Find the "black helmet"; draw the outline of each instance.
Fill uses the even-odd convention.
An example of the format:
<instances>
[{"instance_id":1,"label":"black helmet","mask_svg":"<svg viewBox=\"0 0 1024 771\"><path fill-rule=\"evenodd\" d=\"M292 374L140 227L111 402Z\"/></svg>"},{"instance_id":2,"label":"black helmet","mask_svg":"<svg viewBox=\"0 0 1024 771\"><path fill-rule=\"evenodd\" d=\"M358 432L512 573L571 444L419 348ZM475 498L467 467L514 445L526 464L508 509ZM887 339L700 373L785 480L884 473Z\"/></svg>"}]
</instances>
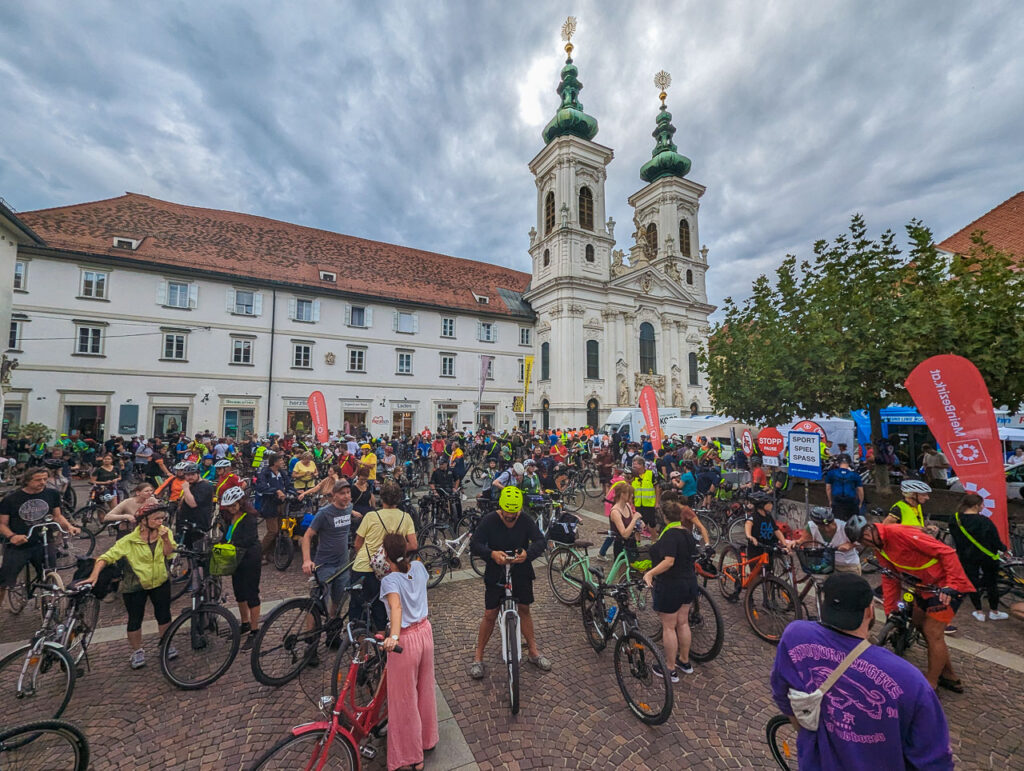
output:
<instances>
[{"instance_id":1,"label":"black helmet","mask_svg":"<svg viewBox=\"0 0 1024 771\"><path fill-rule=\"evenodd\" d=\"M197 463L191 462L187 462L182 464L181 471L185 474L189 474L198 473L201 471Z\"/></svg>"},{"instance_id":2,"label":"black helmet","mask_svg":"<svg viewBox=\"0 0 1024 771\"><path fill-rule=\"evenodd\" d=\"M774 496L764 491L754 491L748 498L759 508L770 502L774 502Z\"/></svg>"},{"instance_id":3,"label":"black helmet","mask_svg":"<svg viewBox=\"0 0 1024 771\"><path fill-rule=\"evenodd\" d=\"M853 542L857 542L861 540L864 531L869 524L868 520L862 514L854 514L846 523L844 529L846 535L849 540Z\"/></svg>"},{"instance_id":4,"label":"black helmet","mask_svg":"<svg viewBox=\"0 0 1024 771\"><path fill-rule=\"evenodd\" d=\"M43 464L47 467L53 469L62 468L64 461L59 459L54 459L44 459Z\"/></svg>"},{"instance_id":5,"label":"black helmet","mask_svg":"<svg viewBox=\"0 0 1024 771\"><path fill-rule=\"evenodd\" d=\"M834 516L830 509L825 507L817 506L811 509L810 514L810 520L819 525L823 524L827 524L834 521Z\"/></svg>"}]
</instances>

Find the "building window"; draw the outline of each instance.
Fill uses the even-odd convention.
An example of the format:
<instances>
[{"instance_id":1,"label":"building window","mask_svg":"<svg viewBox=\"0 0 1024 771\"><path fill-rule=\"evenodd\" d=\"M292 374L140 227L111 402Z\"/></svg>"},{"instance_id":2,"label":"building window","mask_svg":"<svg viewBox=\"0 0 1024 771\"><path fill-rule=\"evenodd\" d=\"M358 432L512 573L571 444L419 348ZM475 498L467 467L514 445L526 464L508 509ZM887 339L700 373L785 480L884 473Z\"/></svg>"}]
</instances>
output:
<instances>
[{"instance_id":1,"label":"building window","mask_svg":"<svg viewBox=\"0 0 1024 771\"><path fill-rule=\"evenodd\" d=\"M650 258L652 259L656 258L658 251L658 233L656 224L650 223L646 229L646 239Z\"/></svg>"},{"instance_id":2,"label":"building window","mask_svg":"<svg viewBox=\"0 0 1024 771\"><path fill-rule=\"evenodd\" d=\"M346 306L346 324L351 327L368 328L372 323L372 310L363 306L350 306Z\"/></svg>"},{"instance_id":3,"label":"building window","mask_svg":"<svg viewBox=\"0 0 1024 771\"><path fill-rule=\"evenodd\" d=\"M234 338L232 340L231 364L249 365L253 363L253 351L252 340L248 339Z\"/></svg>"},{"instance_id":4,"label":"building window","mask_svg":"<svg viewBox=\"0 0 1024 771\"><path fill-rule=\"evenodd\" d=\"M321 280L327 282L336 283L337 279L337 274L333 272L325 271L321 270L319 273Z\"/></svg>"},{"instance_id":5,"label":"building window","mask_svg":"<svg viewBox=\"0 0 1024 771\"><path fill-rule=\"evenodd\" d=\"M540 380L550 380L550 344L546 342L541 345L540 354L541 361L540 364Z\"/></svg>"},{"instance_id":6,"label":"building window","mask_svg":"<svg viewBox=\"0 0 1024 771\"><path fill-rule=\"evenodd\" d=\"M171 360L182 361L186 360L186 334L182 333L165 333L163 336L163 352L162 359L167 360Z\"/></svg>"},{"instance_id":7,"label":"building window","mask_svg":"<svg viewBox=\"0 0 1024 771\"><path fill-rule=\"evenodd\" d=\"M297 298L290 301L291 318L295 321L310 323L318 322L320 315L320 301L316 300L301 298Z\"/></svg>"},{"instance_id":8,"label":"building window","mask_svg":"<svg viewBox=\"0 0 1024 771\"><path fill-rule=\"evenodd\" d=\"M689 285L693 285L693 271L690 269L686 269L686 283Z\"/></svg>"},{"instance_id":9,"label":"building window","mask_svg":"<svg viewBox=\"0 0 1024 771\"><path fill-rule=\"evenodd\" d=\"M76 334L76 353L82 355L102 355L103 351L103 331L102 327L83 326L78 326Z\"/></svg>"},{"instance_id":10,"label":"building window","mask_svg":"<svg viewBox=\"0 0 1024 771\"><path fill-rule=\"evenodd\" d=\"M293 368L302 368L307 369L312 368L312 359L311 355L312 349L312 345L308 343L295 343L293 346Z\"/></svg>"},{"instance_id":11,"label":"building window","mask_svg":"<svg viewBox=\"0 0 1024 771\"><path fill-rule=\"evenodd\" d=\"M519 344L525 346L531 345L531 329L527 327L520 327L519 330L520 339Z\"/></svg>"},{"instance_id":12,"label":"building window","mask_svg":"<svg viewBox=\"0 0 1024 771\"><path fill-rule=\"evenodd\" d=\"M544 209L544 229L545 235L550 234L554 227L555 223L555 198L553 192L548 192L545 198Z\"/></svg>"},{"instance_id":13,"label":"building window","mask_svg":"<svg viewBox=\"0 0 1024 771\"><path fill-rule=\"evenodd\" d=\"M261 309L261 298L258 293L246 290L232 290L233 300L229 306L233 314L251 316L260 315Z\"/></svg>"},{"instance_id":14,"label":"building window","mask_svg":"<svg viewBox=\"0 0 1024 771\"><path fill-rule=\"evenodd\" d=\"M16 261L15 265L13 289L22 291L27 290L27 263L24 261Z\"/></svg>"},{"instance_id":15,"label":"building window","mask_svg":"<svg viewBox=\"0 0 1024 771\"><path fill-rule=\"evenodd\" d=\"M694 386L699 385L698 361L696 353L691 352L688 356L689 374L689 384Z\"/></svg>"},{"instance_id":16,"label":"building window","mask_svg":"<svg viewBox=\"0 0 1024 771\"><path fill-rule=\"evenodd\" d=\"M489 356L486 360L486 370L485 379L490 380L494 380L494 358Z\"/></svg>"},{"instance_id":17,"label":"building window","mask_svg":"<svg viewBox=\"0 0 1024 771\"><path fill-rule=\"evenodd\" d=\"M418 320L414 313L395 311L393 315L393 331L406 334L415 334L418 330Z\"/></svg>"},{"instance_id":18,"label":"building window","mask_svg":"<svg viewBox=\"0 0 1024 771\"><path fill-rule=\"evenodd\" d=\"M478 322L478 340L485 342L497 342L497 325L492 322Z\"/></svg>"},{"instance_id":19,"label":"building window","mask_svg":"<svg viewBox=\"0 0 1024 771\"><path fill-rule=\"evenodd\" d=\"M93 270L82 270L81 275L80 297L92 299L106 299L107 295L107 273Z\"/></svg>"},{"instance_id":20,"label":"building window","mask_svg":"<svg viewBox=\"0 0 1024 771\"><path fill-rule=\"evenodd\" d=\"M657 374L656 348L654 327L649 322L645 322L640 325L639 332L639 343L640 371L644 374Z\"/></svg>"},{"instance_id":21,"label":"building window","mask_svg":"<svg viewBox=\"0 0 1024 771\"><path fill-rule=\"evenodd\" d=\"M412 366L413 356L412 352L407 352L399 351L397 354L397 361L396 374L405 375L409 375L413 374L413 370Z\"/></svg>"},{"instance_id":22,"label":"building window","mask_svg":"<svg viewBox=\"0 0 1024 771\"><path fill-rule=\"evenodd\" d=\"M525 359L519 357L518 361L518 381L522 383L525 379Z\"/></svg>"},{"instance_id":23,"label":"building window","mask_svg":"<svg viewBox=\"0 0 1024 771\"><path fill-rule=\"evenodd\" d=\"M679 246L681 255L687 257L691 257L691 250L690 227L688 221L684 219L680 221L679 228Z\"/></svg>"},{"instance_id":24,"label":"building window","mask_svg":"<svg viewBox=\"0 0 1024 771\"><path fill-rule=\"evenodd\" d=\"M160 293L158 297L158 304L168 307L185 309L197 307L197 286L188 282L168 281L160 283Z\"/></svg>"},{"instance_id":25,"label":"building window","mask_svg":"<svg viewBox=\"0 0 1024 771\"><path fill-rule=\"evenodd\" d=\"M594 230L594 205L592 191L585 186L580 189L578 198L580 227L587 230Z\"/></svg>"},{"instance_id":26,"label":"building window","mask_svg":"<svg viewBox=\"0 0 1024 771\"><path fill-rule=\"evenodd\" d=\"M585 261L588 263L595 263L595 254L593 245L588 244L585 248Z\"/></svg>"},{"instance_id":27,"label":"building window","mask_svg":"<svg viewBox=\"0 0 1024 771\"><path fill-rule=\"evenodd\" d=\"M543 253L542 263L544 267L548 267L550 264L550 253L549 249L545 249Z\"/></svg>"},{"instance_id":28,"label":"building window","mask_svg":"<svg viewBox=\"0 0 1024 771\"><path fill-rule=\"evenodd\" d=\"M441 336L447 338L455 338L455 318L449 317L442 317L441 322Z\"/></svg>"},{"instance_id":29,"label":"building window","mask_svg":"<svg viewBox=\"0 0 1024 771\"><path fill-rule=\"evenodd\" d=\"M349 348L348 371L355 372L365 372L366 356L365 358L366 349L358 348Z\"/></svg>"},{"instance_id":30,"label":"building window","mask_svg":"<svg viewBox=\"0 0 1024 771\"><path fill-rule=\"evenodd\" d=\"M10 331L7 349L14 351L21 351L22 329L22 322L12 320L10 324Z\"/></svg>"},{"instance_id":31,"label":"building window","mask_svg":"<svg viewBox=\"0 0 1024 771\"><path fill-rule=\"evenodd\" d=\"M440 377L455 377L455 356L452 354L442 354L441 356Z\"/></svg>"},{"instance_id":32,"label":"building window","mask_svg":"<svg viewBox=\"0 0 1024 771\"><path fill-rule=\"evenodd\" d=\"M599 344L597 340L588 340L586 343L586 379L599 379Z\"/></svg>"}]
</instances>

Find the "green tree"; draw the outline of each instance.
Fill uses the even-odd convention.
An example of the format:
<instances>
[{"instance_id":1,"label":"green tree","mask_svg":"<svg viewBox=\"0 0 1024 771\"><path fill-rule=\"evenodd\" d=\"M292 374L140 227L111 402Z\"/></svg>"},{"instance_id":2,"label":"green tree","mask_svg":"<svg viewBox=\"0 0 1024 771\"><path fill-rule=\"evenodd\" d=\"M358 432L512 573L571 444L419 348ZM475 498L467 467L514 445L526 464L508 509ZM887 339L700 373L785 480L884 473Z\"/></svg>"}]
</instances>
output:
<instances>
[{"instance_id":1,"label":"green tree","mask_svg":"<svg viewBox=\"0 0 1024 771\"><path fill-rule=\"evenodd\" d=\"M21 425L11 433L11 437L17 439L28 439L34 444L41 441L45 442L49 442L55 432L43 423L32 422Z\"/></svg>"}]
</instances>

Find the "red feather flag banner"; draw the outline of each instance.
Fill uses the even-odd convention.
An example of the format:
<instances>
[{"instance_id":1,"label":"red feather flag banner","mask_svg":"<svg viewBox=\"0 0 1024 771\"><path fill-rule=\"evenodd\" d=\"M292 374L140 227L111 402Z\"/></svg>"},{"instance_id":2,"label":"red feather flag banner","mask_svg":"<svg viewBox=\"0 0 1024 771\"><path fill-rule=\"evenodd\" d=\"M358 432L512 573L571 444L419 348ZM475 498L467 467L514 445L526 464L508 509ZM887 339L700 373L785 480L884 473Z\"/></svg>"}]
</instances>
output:
<instances>
[{"instance_id":1,"label":"red feather flag banner","mask_svg":"<svg viewBox=\"0 0 1024 771\"><path fill-rule=\"evenodd\" d=\"M639 404L654 451L659 452L662 447L663 434L660 423L656 392L653 387L648 385L643 387L639 396Z\"/></svg>"},{"instance_id":2,"label":"red feather flag banner","mask_svg":"<svg viewBox=\"0 0 1024 771\"><path fill-rule=\"evenodd\" d=\"M310 413L316 439L319 443L325 443L329 441L329 435L326 403L324 395L319 391L313 391L308 398L308 408Z\"/></svg>"}]
</instances>

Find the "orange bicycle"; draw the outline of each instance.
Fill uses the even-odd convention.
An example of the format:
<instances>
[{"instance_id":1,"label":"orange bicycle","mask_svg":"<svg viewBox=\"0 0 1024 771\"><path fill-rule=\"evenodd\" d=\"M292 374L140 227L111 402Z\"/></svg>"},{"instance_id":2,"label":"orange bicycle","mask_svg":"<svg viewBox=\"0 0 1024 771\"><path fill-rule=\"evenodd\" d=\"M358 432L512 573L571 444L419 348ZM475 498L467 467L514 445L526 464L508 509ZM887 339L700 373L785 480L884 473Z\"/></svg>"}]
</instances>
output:
<instances>
[{"instance_id":1,"label":"orange bicycle","mask_svg":"<svg viewBox=\"0 0 1024 771\"><path fill-rule=\"evenodd\" d=\"M800 617L798 595L791 583L776 575L775 570L779 567L781 574L792 573L792 567L786 549L776 546L764 546L761 553L755 557L750 557L733 545L728 545L719 557L718 570L719 588L726 600L736 602L745 588L744 608L748 622L757 636L769 642L777 643L787 623Z\"/></svg>"}]
</instances>

